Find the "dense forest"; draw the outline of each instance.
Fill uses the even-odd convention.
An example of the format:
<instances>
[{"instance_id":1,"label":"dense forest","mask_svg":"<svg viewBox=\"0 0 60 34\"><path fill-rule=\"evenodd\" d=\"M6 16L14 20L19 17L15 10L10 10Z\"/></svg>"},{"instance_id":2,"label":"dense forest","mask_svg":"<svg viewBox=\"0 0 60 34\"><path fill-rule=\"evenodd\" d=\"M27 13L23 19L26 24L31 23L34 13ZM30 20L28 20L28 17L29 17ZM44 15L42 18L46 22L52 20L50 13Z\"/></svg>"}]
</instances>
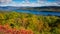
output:
<instances>
[{"instance_id":1,"label":"dense forest","mask_svg":"<svg viewBox=\"0 0 60 34\"><path fill-rule=\"evenodd\" d=\"M12 11L11 12L7 11L0 11L0 34L60 34L60 17L58 16L49 16L37 15L31 14L23 13Z\"/></svg>"}]
</instances>

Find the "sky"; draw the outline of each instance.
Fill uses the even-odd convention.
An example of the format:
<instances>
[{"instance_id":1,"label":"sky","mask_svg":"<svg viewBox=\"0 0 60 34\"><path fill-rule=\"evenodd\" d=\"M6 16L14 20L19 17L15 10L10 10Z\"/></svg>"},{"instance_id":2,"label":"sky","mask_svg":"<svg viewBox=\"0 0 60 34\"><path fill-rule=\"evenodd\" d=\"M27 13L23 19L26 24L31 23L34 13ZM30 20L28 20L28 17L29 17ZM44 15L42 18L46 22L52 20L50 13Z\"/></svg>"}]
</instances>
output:
<instances>
[{"instance_id":1,"label":"sky","mask_svg":"<svg viewBox=\"0 0 60 34\"><path fill-rule=\"evenodd\" d=\"M60 0L0 0L0 6L21 6L19 7L24 6L29 6L34 7L47 6L60 6Z\"/></svg>"}]
</instances>

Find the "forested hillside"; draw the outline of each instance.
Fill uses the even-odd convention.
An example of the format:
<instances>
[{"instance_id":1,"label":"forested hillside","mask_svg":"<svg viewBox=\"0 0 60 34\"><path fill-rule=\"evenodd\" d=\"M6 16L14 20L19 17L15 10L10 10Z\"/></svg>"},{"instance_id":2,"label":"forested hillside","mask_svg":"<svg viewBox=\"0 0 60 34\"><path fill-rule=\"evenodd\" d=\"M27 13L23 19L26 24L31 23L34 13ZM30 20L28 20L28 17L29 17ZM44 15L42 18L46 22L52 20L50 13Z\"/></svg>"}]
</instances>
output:
<instances>
[{"instance_id":1,"label":"forested hillside","mask_svg":"<svg viewBox=\"0 0 60 34\"><path fill-rule=\"evenodd\" d=\"M60 17L58 16L47 16L39 15L29 14L17 12L13 11L9 12L10 11L6 12L8 11L0 11L0 34L60 34Z\"/></svg>"}]
</instances>

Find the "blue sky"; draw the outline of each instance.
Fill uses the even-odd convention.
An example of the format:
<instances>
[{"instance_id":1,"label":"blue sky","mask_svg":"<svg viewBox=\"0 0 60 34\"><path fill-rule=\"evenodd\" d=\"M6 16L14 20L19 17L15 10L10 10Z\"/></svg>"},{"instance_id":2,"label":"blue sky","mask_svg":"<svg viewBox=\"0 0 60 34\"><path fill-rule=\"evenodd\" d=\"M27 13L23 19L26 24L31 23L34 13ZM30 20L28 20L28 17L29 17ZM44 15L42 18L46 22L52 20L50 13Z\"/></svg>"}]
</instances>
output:
<instances>
[{"instance_id":1,"label":"blue sky","mask_svg":"<svg viewBox=\"0 0 60 34\"><path fill-rule=\"evenodd\" d=\"M24 0L14 0L12 1L19 2L26 1ZM30 2L36 2L38 0L27 0Z\"/></svg>"},{"instance_id":2,"label":"blue sky","mask_svg":"<svg viewBox=\"0 0 60 34\"><path fill-rule=\"evenodd\" d=\"M55 0L43 0L41 1L53 2L57 0ZM24 0L14 0L12 1L19 2L26 1ZM37 0L27 0L30 2L37 2Z\"/></svg>"},{"instance_id":3,"label":"blue sky","mask_svg":"<svg viewBox=\"0 0 60 34\"><path fill-rule=\"evenodd\" d=\"M60 0L39 0L41 1L35 0L26 0L26 1L24 0L0 0L0 6L51 6L49 5L54 6L60 6L59 3L60 5ZM28 3L26 2L27 1L28 1ZM39 2L39 3L38 4L38 2Z\"/></svg>"}]
</instances>

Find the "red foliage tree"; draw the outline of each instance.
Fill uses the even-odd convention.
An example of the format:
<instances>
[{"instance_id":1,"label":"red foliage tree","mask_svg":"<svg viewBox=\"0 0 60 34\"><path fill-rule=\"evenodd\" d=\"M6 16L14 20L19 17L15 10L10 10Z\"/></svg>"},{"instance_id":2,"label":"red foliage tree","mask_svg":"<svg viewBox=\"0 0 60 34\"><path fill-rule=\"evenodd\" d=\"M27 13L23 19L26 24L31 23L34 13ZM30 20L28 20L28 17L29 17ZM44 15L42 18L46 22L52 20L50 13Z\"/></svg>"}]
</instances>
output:
<instances>
[{"instance_id":1,"label":"red foliage tree","mask_svg":"<svg viewBox=\"0 0 60 34\"><path fill-rule=\"evenodd\" d=\"M18 30L15 28L7 29L7 25L6 27L1 25L0 26L0 34L2 33L3 34L33 34L33 31L31 30L22 29Z\"/></svg>"}]
</instances>

